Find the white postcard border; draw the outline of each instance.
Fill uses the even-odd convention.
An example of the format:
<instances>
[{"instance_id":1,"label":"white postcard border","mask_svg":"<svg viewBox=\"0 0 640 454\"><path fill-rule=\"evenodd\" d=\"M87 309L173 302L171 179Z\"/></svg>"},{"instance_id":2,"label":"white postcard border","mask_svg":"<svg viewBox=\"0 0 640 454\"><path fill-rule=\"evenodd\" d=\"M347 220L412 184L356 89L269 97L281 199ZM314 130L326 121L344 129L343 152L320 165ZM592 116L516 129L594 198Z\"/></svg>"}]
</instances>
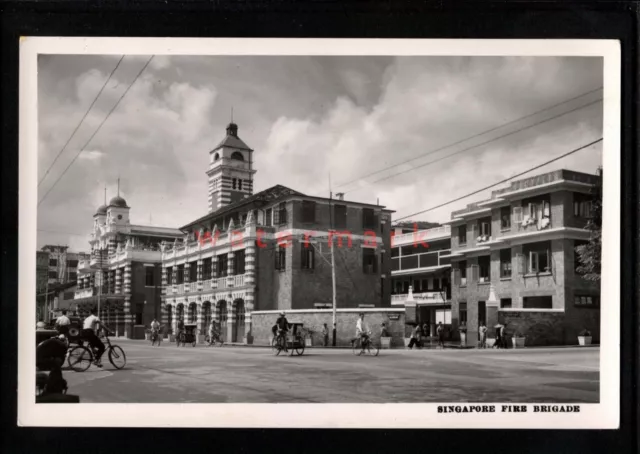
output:
<instances>
[{"instance_id":1,"label":"white postcard border","mask_svg":"<svg viewBox=\"0 0 640 454\"><path fill-rule=\"evenodd\" d=\"M443 40L403 39L257 39L24 37L20 42L19 177L19 287L18 424L22 426L155 427L242 427L405 428L521 428L612 429L618 427L620 416L620 172L621 168L620 151L621 58L619 42L614 40L501 40L447 39ZM37 153L38 140L37 105L37 54L121 54L124 48L128 55L376 55L555 56L599 56L604 58L603 191L603 242L602 261L603 265L601 323L600 367L600 404L580 404L578 413L532 413L534 404L527 404L527 413L502 413L501 405L521 405L512 403L479 403L466 406L496 405L496 413L437 413L438 405L464 406L464 403L404 404L200 404L175 404L35 404L35 346L33 341L35 313L33 298L36 285Z\"/></svg>"}]
</instances>

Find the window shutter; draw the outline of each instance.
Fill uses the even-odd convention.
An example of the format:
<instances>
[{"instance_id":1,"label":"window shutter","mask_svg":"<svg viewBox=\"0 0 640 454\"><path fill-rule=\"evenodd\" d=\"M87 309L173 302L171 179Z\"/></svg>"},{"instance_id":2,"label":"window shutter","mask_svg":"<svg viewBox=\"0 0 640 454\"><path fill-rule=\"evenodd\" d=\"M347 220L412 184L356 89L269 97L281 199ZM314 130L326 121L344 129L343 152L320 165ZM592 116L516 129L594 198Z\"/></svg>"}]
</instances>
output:
<instances>
[{"instance_id":1,"label":"window shutter","mask_svg":"<svg viewBox=\"0 0 640 454\"><path fill-rule=\"evenodd\" d=\"M461 274L460 269L454 269L453 272L453 277L454 285L460 286L461 282Z\"/></svg>"},{"instance_id":2,"label":"window shutter","mask_svg":"<svg viewBox=\"0 0 640 454\"><path fill-rule=\"evenodd\" d=\"M473 265L471 265L471 281L474 282L478 282L479 274L479 266L475 264Z\"/></svg>"},{"instance_id":3,"label":"window shutter","mask_svg":"<svg viewBox=\"0 0 640 454\"><path fill-rule=\"evenodd\" d=\"M545 201L543 205L543 216L548 217L550 216L550 203Z\"/></svg>"},{"instance_id":4,"label":"window shutter","mask_svg":"<svg viewBox=\"0 0 640 454\"><path fill-rule=\"evenodd\" d=\"M513 223L521 223L522 221L523 216L522 213L522 207L518 206L514 207L513 208Z\"/></svg>"}]
</instances>

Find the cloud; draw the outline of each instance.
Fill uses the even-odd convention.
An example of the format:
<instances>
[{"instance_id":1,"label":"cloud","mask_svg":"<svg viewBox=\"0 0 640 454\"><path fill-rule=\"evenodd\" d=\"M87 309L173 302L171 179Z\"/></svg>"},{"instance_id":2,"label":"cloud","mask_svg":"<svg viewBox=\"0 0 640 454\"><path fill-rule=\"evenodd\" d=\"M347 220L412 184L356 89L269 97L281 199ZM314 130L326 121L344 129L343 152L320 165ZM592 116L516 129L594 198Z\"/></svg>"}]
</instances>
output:
<instances>
[{"instance_id":1,"label":"cloud","mask_svg":"<svg viewBox=\"0 0 640 454\"><path fill-rule=\"evenodd\" d=\"M602 60L598 58L404 57L156 57L136 82L88 146L39 208L38 226L42 229L82 233L91 228L91 216L104 197L103 188L107 185L109 198L116 194L116 178L121 177L120 191L131 207L132 223L148 223L150 214L154 224L178 227L206 213L208 151L221 140L233 109L240 137L254 149L256 192L279 183L308 194L328 195L330 175L333 192L346 192L346 199L387 205L401 217L432 207L524 170L599 137L602 133L602 104L597 104L466 152L462 149L581 105L600 96L599 92L534 118L430 155L431 151L602 86ZM117 57L49 56L39 61L39 177L44 174L118 61ZM38 191L41 198L103 120L149 58L126 56L94 108ZM544 171L562 167L593 172L601 159L597 146L539 170ZM438 221L448 219L451 211L475 199L470 198L414 218ZM68 236L68 243L78 245L82 237ZM54 241L42 231L38 242ZM395 164L394 168L361 178Z\"/></svg>"}]
</instances>

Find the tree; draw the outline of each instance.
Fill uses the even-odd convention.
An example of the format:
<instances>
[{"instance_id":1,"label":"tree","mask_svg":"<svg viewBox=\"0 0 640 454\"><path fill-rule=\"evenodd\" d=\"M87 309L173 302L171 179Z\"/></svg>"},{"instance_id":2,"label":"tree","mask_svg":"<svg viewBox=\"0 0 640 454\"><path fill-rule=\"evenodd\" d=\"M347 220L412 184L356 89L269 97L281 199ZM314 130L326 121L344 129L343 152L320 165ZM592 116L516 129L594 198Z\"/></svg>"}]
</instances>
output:
<instances>
[{"instance_id":1,"label":"tree","mask_svg":"<svg viewBox=\"0 0 640 454\"><path fill-rule=\"evenodd\" d=\"M598 173L599 177L592 189L593 198L591 208L591 215L585 228L589 230L591 234L588 243L576 247L576 251L578 255L579 266L577 268L577 272L581 274L583 278L592 281L599 281L601 277L602 228L602 168L598 168Z\"/></svg>"}]
</instances>

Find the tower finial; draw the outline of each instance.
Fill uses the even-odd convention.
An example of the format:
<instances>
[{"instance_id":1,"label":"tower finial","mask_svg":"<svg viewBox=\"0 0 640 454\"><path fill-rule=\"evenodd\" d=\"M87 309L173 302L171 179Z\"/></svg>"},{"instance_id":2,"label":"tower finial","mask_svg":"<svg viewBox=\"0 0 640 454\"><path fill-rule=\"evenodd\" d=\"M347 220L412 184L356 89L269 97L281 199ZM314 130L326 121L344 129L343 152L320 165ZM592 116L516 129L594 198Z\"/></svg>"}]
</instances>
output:
<instances>
[{"instance_id":1,"label":"tower finial","mask_svg":"<svg viewBox=\"0 0 640 454\"><path fill-rule=\"evenodd\" d=\"M233 111L234 109L232 105L231 110L231 123L233 123Z\"/></svg>"},{"instance_id":2,"label":"tower finial","mask_svg":"<svg viewBox=\"0 0 640 454\"><path fill-rule=\"evenodd\" d=\"M107 195L106 197L107 189L106 185L105 183L104 192L104 205L106 205L107 201Z\"/></svg>"},{"instance_id":3,"label":"tower finial","mask_svg":"<svg viewBox=\"0 0 640 454\"><path fill-rule=\"evenodd\" d=\"M120 184L120 177L118 177L117 182L117 195L119 198L120 194L120 188L119 190Z\"/></svg>"}]
</instances>

